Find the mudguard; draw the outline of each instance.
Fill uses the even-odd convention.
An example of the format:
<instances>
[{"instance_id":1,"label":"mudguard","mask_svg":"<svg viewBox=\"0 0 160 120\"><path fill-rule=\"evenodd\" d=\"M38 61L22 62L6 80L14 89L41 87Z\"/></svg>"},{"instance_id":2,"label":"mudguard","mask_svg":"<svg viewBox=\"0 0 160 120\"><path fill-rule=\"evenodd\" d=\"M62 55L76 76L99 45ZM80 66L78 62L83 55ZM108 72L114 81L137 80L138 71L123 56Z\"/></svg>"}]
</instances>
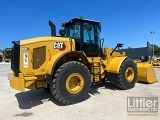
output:
<instances>
[{"instance_id":1,"label":"mudguard","mask_svg":"<svg viewBox=\"0 0 160 120\"><path fill-rule=\"evenodd\" d=\"M65 52L61 52L54 55L49 62L46 68L46 81L48 84L52 84L52 77L54 73L56 65L57 65L59 60L61 60L62 57L66 55L73 54L77 57L78 57L82 60L84 64L88 64L89 62L85 55L83 53L75 51L71 51L67 52L63 51Z\"/></svg>"},{"instance_id":2,"label":"mudguard","mask_svg":"<svg viewBox=\"0 0 160 120\"><path fill-rule=\"evenodd\" d=\"M117 73L118 75L120 67L122 63L127 57L125 56L121 57L115 57L108 63L106 63L107 68L106 66L107 73L108 72L113 73Z\"/></svg>"}]
</instances>

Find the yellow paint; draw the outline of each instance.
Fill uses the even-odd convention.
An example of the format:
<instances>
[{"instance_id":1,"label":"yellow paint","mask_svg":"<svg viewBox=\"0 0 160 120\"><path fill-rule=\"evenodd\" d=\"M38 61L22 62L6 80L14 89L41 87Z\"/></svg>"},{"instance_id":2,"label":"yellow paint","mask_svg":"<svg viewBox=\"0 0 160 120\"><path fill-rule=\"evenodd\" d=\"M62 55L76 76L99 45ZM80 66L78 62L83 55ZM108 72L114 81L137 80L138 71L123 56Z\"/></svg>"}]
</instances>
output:
<instances>
[{"instance_id":1,"label":"yellow paint","mask_svg":"<svg viewBox=\"0 0 160 120\"><path fill-rule=\"evenodd\" d=\"M23 92L24 90L25 92L25 83L24 79L19 78L14 76L12 72L11 74L8 75L8 79L10 80L10 87L14 88L15 89Z\"/></svg>"},{"instance_id":2,"label":"yellow paint","mask_svg":"<svg viewBox=\"0 0 160 120\"><path fill-rule=\"evenodd\" d=\"M115 73L119 73L119 70L122 63L126 58L127 57L115 57L111 59L110 62L106 63L106 68L104 68L108 71L107 72Z\"/></svg>"},{"instance_id":3,"label":"yellow paint","mask_svg":"<svg viewBox=\"0 0 160 120\"><path fill-rule=\"evenodd\" d=\"M135 62L137 63L138 75L138 80L136 81L140 82L139 81L148 83L152 83L157 82L157 81L154 69L152 64L147 62Z\"/></svg>"},{"instance_id":4,"label":"yellow paint","mask_svg":"<svg viewBox=\"0 0 160 120\"><path fill-rule=\"evenodd\" d=\"M99 63L103 61L101 58L102 57L88 57L86 56L89 62L92 63Z\"/></svg>"},{"instance_id":5,"label":"yellow paint","mask_svg":"<svg viewBox=\"0 0 160 120\"><path fill-rule=\"evenodd\" d=\"M33 38L22 40L21 39L20 43L23 47L23 45L27 46L25 45L31 45L37 43L43 43L48 42L49 43L53 41L53 40L59 42L66 42L69 40L66 38L61 37L57 37L53 36L55 37L49 36L45 36L43 37L39 37Z\"/></svg>"},{"instance_id":6,"label":"yellow paint","mask_svg":"<svg viewBox=\"0 0 160 120\"><path fill-rule=\"evenodd\" d=\"M20 70L24 75L25 76L30 76L35 75L33 76L44 74L49 73L51 72L51 68L47 69L49 68L46 69L46 66L51 67L56 58L65 52L70 51L71 49L70 39L69 38L57 37L37 37L39 38L34 38L20 41L20 59ZM33 62L32 64L33 58L33 49L35 48L44 47L42 46L47 46L46 49L46 60L42 66L38 69L32 69L33 67ZM64 50L54 49L53 47L53 43L56 42L62 42L66 45L66 49L63 51ZM24 68L23 63L23 55L24 53L28 53L28 68ZM75 43L73 38L72 41L72 50L75 50ZM29 48L29 50L25 51L22 50L22 48ZM33 74L28 74L28 73L32 73Z\"/></svg>"},{"instance_id":7,"label":"yellow paint","mask_svg":"<svg viewBox=\"0 0 160 120\"><path fill-rule=\"evenodd\" d=\"M114 50L110 48L103 48L103 53L105 54L105 58L103 60L103 69L107 71L108 72L113 73L117 73L118 75L120 67L122 63L127 57L126 55L125 57L125 53L122 53L122 54L118 52L116 52L116 51L112 53L112 54L111 56L111 52Z\"/></svg>"},{"instance_id":8,"label":"yellow paint","mask_svg":"<svg viewBox=\"0 0 160 120\"><path fill-rule=\"evenodd\" d=\"M46 83L44 82L46 81L26 81L25 84L25 88L32 89L40 88L44 88Z\"/></svg>"},{"instance_id":9,"label":"yellow paint","mask_svg":"<svg viewBox=\"0 0 160 120\"><path fill-rule=\"evenodd\" d=\"M35 83L34 79L33 81L25 81L25 88L27 88L34 89L35 87L35 86L34 82ZM33 84L34 84L33 86L32 84ZM31 88L31 86L32 86L32 87Z\"/></svg>"},{"instance_id":10,"label":"yellow paint","mask_svg":"<svg viewBox=\"0 0 160 120\"><path fill-rule=\"evenodd\" d=\"M125 76L128 82L130 82L134 79L135 73L134 75L134 71L132 67L128 67L125 72Z\"/></svg>"},{"instance_id":11,"label":"yellow paint","mask_svg":"<svg viewBox=\"0 0 160 120\"><path fill-rule=\"evenodd\" d=\"M37 88L42 87L46 86L45 85L45 81L43 80L37 81L37 77L34 76L30 77L24 77L22 73L19 73L19 77L15 77L13 73L9 73L11 74L8 74L8 78L10 81L10 86L15 89L23 92L25 91L25 88L31 89L35 89L37 86Z\"/></svg>"},{"instance_id":12,"label":"yellow paint","mask_svg":"<svg viewBox=\"0 0 160 120\"><path fill-rule=\"evenodd\" d=\"M44 87L45 85L46 74L52 74L52 70L53 66L57 61L60 56L70 51L75 51L75 43L74 39L72 39L72 43L71 45L71 40L70 38L60 37L52 37L46 36L48 37L41 37L24 40L20 41L20 69L21 73L19 73L19 77L15 77L12 73L9 77L10 82L10 86L15 89L22 91L25 91L25 88L32 89L38 88L40 87ZM119 70L121 65L126 58L125 53L113 52L113 54L110 53L114 50L107 48L103 48L104 57L86 57L90 64L89 68L88 66L87 66L91 73L94 73L94 76L91 74L91 81L92 83L93 77L95 77L95 82L100 82L101 78L103 78L106 76L106 72L115 73L119 74ZM152 83L157 81L155 75L152 64L147 63L143 63L135 62L137 63L138 71L138 80L141 81L145 82ZM74 94L80 91L84 85L85 84L82 76L78 73L73 73L72 75L67 78L66 85L67 90L71 93ZM33 69L33 49L43 47L46 46L46 59L44 63L37 69ZM132 68L128 68L126 71L125 76L130 83L134 76L134 72ZM53 47L55 42L63 42L67 48L64 50L57 49ZM28 54L28 67L24 67L24 54ZM70 54L72 57L77 55L79 54ZM61 59L60 64L61 62L65 62L67 61ZM84 58L82 57L83 58L78 60L80 61ZM92 68L96 66L98 67L96 68ZM98 77L100 73L101 77ZM82 52L82 54L86 55ZM74 84L72 84L73 82L74 80Z\"/></svg>"},{"instance_id":13,"label":"yellow paint","mask_svg":"<svg viewBox=\"0 0 160 120\"><path fill-rule=\"evenodd\" d=\"M75 94L81 91L84 85L84 80L82 75L78 73L73 73L69 75L66 80L66 88L68 91L69 92L73 94Z\"/></svg>"},{"instance_id":14,"label":"yellow paint","mask_svg":"<svg viewBox=\"0 0 160 120\"><path fill-rule=\"evenodd\" d=\"M46 69L45 68L46 74L51 74L52 70L52 68L57 59L64 53L66 52L64 51L62 52L60 52L54 55L48 63Z\"/></svg>"},{"instance_id":15,"label":"yellow paint","mask_svg":"<svg viewBox=\"0 0 160 120\"><path fill-rule=\"evenodd\" d=\"M40 37L23 40L20 41L20 60L19 65L20 63L20 69L21 73L19 73L19 77L15 77L13 74L9 79L12 87L18 90L23 91L24 91L25 88L34 89L35 89L35 81L37 87L43 87L45 86L45 82L41 82L45 80L46 74L51 74L52 68L53 65L59 56L66 52L70 51L72 47L72 51L76 50L75 49L75 43L74 39L69 38L57 37L52 37L46 36L48 37ZM44 46L48 46L46 48L46 59L43 65L38 69L33 69L33 51L35 48L39 48ZM65 50L56 49L53 47L55 42L62 42L65 44L66 48ZM28 67L24 67L24 54L28 54ZM72 44L70 44L70 41L72 41Z\"/></svg>"}]
</instances>

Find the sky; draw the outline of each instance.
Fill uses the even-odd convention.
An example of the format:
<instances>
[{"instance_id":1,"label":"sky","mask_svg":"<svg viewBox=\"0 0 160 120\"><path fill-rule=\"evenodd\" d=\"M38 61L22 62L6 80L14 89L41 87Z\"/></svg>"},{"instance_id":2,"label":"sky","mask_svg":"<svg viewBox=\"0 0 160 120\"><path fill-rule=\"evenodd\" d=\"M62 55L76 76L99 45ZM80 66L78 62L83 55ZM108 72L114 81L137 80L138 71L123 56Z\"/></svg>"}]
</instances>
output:
<instances>
[{"instance_id":1,"label":"sky","mask_svg":"<svg viewBox=\"0 0 160 120\"><path fill-rule=\"evenodd\" d=\"M100 21L102 27L101 38L104 38L104 46L109 47L115 47L117 43L123 43L125 48L130 47L134 48L147 46L147 41L156 44L160 47L160 0L1 0L0 3L0 50L12 46L12 41L17 41L30 38L37 37L46 36L50 36L50 28L48 24L48 20L50 20L56 25L57 35L60 28L61 30L61 23L65 22L82 14L84 19L88 19ZM149 32L153 31L156 33L152 34Z\"/></svg>"}]
</instances>

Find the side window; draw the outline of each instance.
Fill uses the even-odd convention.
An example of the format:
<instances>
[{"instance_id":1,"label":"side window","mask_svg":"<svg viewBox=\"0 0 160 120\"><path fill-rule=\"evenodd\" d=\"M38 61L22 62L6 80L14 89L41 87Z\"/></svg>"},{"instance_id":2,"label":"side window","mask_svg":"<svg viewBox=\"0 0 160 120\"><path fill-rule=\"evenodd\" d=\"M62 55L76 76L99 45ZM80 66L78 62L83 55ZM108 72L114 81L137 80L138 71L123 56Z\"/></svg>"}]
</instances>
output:
<instances>
[{"instance_id":1,"label":"side window","mask_svg":"<svg viewBox=\"0 0 160 120\"><path fill-rule=\"evenodd\" d=\"M80 34L80 25L73 25L65 29L66 31L66 37L74 37L72 38L79 39L81 37Z\"/></svg>"},{"instance_id":2,"label":"side window","mask_svg":"<svg viewBox=\"0 0 160 120\"><path fill-rule=\"evenodd\" d=\"M78 40L81 36L80 35L80 25L75 25L74 38L78 38Z\"/></svg>"},{"instance_id":3,"label":"side window","mask_svg":"<svg viewBox=\"0 0 160 120\"><path fill-rule=\"evenodd\" d=\"M93 25L86 23L84 23L83 26L83 30L84 42L94 42L94 29Z\"/></svg>"},{"instance_id":4,"label":"side window","mask_svg":"<svg viewBox=\"0 0 160 120\"><path fill-rule=\"evenodd\" d=\"M72 26L68 27L66 30L65 28L66 32L66 37L74 37L74 26Z\"/></svg>"},{"instance_id":5,"label":"side window","mask_svg":"<svg viewBox=\"0 0 160 120\"><path fill-rule=\"evenodd\" d=\"M73 25L70 30L70 37L73 37L74 33L74 30Z\"/></svg>"},{"instance_id":6,"label":"side window","mask_svg":"<svg viewBox=\"0 0 160 120\"><path fill-rule=\"evenodd\" d=\"M97 45L100 45L100 34L99 36L100 32L99 28L96 27L97 32L96 33L96 37L97 37L95 42L99 44Z\"/></svg>"}]
</instances>

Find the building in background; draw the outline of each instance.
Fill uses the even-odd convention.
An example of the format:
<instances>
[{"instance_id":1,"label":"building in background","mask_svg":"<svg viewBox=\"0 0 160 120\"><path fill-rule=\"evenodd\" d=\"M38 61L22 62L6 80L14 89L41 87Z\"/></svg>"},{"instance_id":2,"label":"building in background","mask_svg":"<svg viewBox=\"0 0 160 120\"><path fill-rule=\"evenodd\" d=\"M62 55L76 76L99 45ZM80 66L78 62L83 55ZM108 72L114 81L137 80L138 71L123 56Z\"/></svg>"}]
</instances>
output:
<instances>
[{"instance_id":1,"label":"building in background","mask_svg":"<svg viewBox=\"0 0 160 120\"><path fill-rule=\"evenodd\" d=\"M158 52L157 55L157 57L160 57L160 52Z\"/></svg>"},{"instance_id":2,"label":"building in background","mask_svg":"<svg viewBox=\"0 0 160 120\"><path fill-rule=\"evenodd\" d=\"M139 59L143 56L146 62L147 61L152 57L152 45L148 42L147 41L147 46L145 47L135 48L131 48L123 49L123 48L119 50L116 51L121 52L125 52L126 54L129 58L134 60Z\"/></svg>"}]
</instances>

